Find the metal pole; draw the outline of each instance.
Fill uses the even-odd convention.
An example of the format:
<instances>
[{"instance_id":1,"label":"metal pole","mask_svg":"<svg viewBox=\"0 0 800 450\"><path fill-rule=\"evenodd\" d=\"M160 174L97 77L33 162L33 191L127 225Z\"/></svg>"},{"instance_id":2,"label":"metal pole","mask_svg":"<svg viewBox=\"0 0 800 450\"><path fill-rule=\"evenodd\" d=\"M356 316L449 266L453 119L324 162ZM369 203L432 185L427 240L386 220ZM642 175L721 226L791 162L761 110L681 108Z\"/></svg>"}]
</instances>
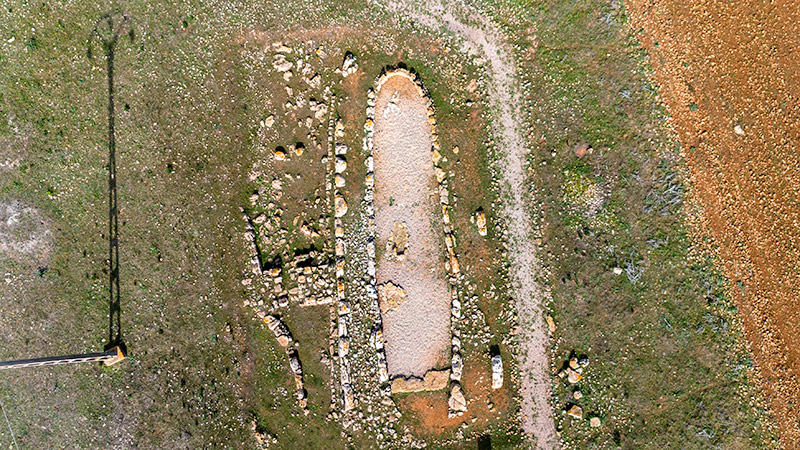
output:
<instances>
[{"instance_id":1,"label":"metal pole","mask_svg":"<svg viewBox=\"0 0 800 450\"><path fill-rule=\"evenodd\" d=\"M33 367L57 365L90 362L102 362L106 365L112 365L117 363L125 358L125 353L121 347L117 346L105 352L92 353L73 355L38 358L0 362L0 370L7 369Z\"/></svg>"}]
</instances>

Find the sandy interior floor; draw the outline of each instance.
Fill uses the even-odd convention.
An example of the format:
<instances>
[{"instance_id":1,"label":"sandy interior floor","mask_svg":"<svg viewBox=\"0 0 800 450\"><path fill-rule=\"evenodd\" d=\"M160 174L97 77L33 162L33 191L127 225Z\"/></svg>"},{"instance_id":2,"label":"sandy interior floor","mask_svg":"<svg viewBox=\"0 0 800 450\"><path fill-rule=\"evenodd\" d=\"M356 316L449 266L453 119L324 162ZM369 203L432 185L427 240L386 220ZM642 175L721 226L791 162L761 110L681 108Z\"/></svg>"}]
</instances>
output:
<instances>
[{"instance_id":1,"label":"sandy interior floor","mask_svg":"<svg viewBox=\"0 0 800 450\"><path fill-rule=\"evenodd\" d=\"M442 244L437 233L443 232L431 221L435 216L438 199L434 194L436 185L431 158L431 127L428 121L425 100L418 95L416 85L405 77L393 76L384 83L378 96L375 113L374 152L376 226L379 255L376 274L378 285L391 281L406 291L406 301L383 314L388 368L390 376L423 376L429 369L446 366L449 359L449 337L450 297L444 265ZM405 259L401 261L385 248L395 221L404 222L408 228L409 239Z\"/></svg>"}]
</instances>

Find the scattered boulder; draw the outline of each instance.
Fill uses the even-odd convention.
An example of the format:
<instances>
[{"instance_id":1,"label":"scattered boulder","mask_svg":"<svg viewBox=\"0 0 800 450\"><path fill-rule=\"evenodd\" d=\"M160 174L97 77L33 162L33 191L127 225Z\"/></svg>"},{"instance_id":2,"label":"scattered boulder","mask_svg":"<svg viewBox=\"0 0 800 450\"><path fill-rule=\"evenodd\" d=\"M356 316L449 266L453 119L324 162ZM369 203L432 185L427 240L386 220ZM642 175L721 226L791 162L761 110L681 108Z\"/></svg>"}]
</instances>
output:
<instances>
[{"instance_id":1,"label":"scattered boulder","mask_svg":"<svg viewBox=\"0 0 800 450\"><path fill-rule=\"evenodd\" d=\"M304 236L308 237L312 235L313 231L310 225L305 221L303 221L299 228L301 232Z\"/></svg>"},{"instance_id":2,"label":"scattered boulder","mask_svg":"<svg viewBox=\"0 0 800 450\"><path fill-rule=\"evenodd\" d=\"M398 259L403 260L407 250L409 235L407 225L403 222L394 220L393 229L388 238L387 243L387 249L395 255Z\"/></svg>"},{"instance_id":3,"label":"scattered boulder","mask_svg":"<svg viewBox=\"0 0 800 450\"><path fill-rule=\"evenodd\" d=\"M592 153L592 148L589 144L583 143L578 145L573 148L573 151L576 157L581 158L585 157L588 154Z\"/></svg>"},{"instance_id":4,"label":"scattered boulder","mask_svg":"<svg viewBox=\"0 0 800 450\"><path fill-rule=\"evenodd\" d=\"M349 338L348 336L344 336L339 339L339 355L340 357L347 356L349 353Z\"/></svg>"},{"instance_id":5,"label":"scattered boulder","mask_svg":"<svg viewBox=\"0 0 800 450\"><path fill-rule=\"evenodd\" d=\"M337 193L334 200L335 210L335 218L339 218L343 216L347 213L348 209L347 203L343 196L339 193Z\"/></svg>"},{"instance_id":6,"label":"scattered boulder","mask_svg":"<svg viewBox=\"0 0 800 450\"><path fill-rule=\"evenodd\" d=\"M343 122L340 117L336 120L335 127L335 136L340 138L345 136L344 135L344 130L345 128Z\"/></svg>"},{"instance_id":7,"label":"scattered boulder","mask_svg":"<svg viewBox=\"0 0 800 450\"><path fill-rule=\"evenodd\" d=\"M438 166L439 162L441 161L442 157L439 151L438 150L434 150L432 153L432 161L434 165Z\"/></svg>"},{"instance_id":8,"label":"scattered boulder","mask_svg":"<svg viewBox=\"0 0 800 450\"><path fill-rule=\"evenodd\" d=\"M492 389L497 389L502 388L504 379L503 376L503 366L502 359L500 355L495 355L491 358L492 376L492 383L491 385Z\"/></svg>"},{"instance_id":9,"label":"scattered boulder","mask_svg":"<svg viewBox=\"0 0 800 450\"><path fill-rule=\"evenodd\" d=\"M352 387L348 384L342 385L343 395L343 408L345 412L353 409L355 405L354 393Z\"/></svg>"},{"instance_id":10,"label":"scattered boulder","mask_svg":"<svg viewBox=\"0 0 800 450\"><path fill-rule=\"evenodd\" d=\"M449 370L431 370L426 373L422 379L414 376L404 377L397 377L391 380L391 393L405 393L425 391L433 391L442 389L446 387L449 377Z\"/></svg>"},{"instance_id":11,"label":"scattered boulder","mask_svg":"<svg viewBox=\"0 0 800 450\"><path fill-rule=\"evenodd\" d=\"M386 383L389 379L388 368L385 359L381 358L379 361L379 368L378 372L379 376L379 381L381 384Z\"/></svg>"},{"instance_id":12,"label":"scattered boulder","mask_svg":"<svg viewBox=\"0 0 800 450\"><path fill-rule=\"evenodd\" d=\"M442 183L445 178L446 178L446 174L442 168L436 167L434 171L435 171L435 175L438 183Z\"/></svg>"},{"instance_id":13,"label":"scattered boulder","mask_svg":"<svg viewBox=\"0 0 800 450\"><path fill-rule=\"evenodd\" d=\"M275 54L273 61L273 66L277 71L282 72L287 72L292 68L293 64L286 60L286 56L282 54Z\"/></svg>"},{"instance_id":14,"label":"scattered boulder","mask_svg":"<svg viewBox=\"0 0 800 450\"><path fill-rule=\"evenodd\" d=\"M451 359L451 368L452 372L450 378L455 381L460 381L463 371L463 361L460 353L454 352Z\"/></svg>"},{"instance_id":15,"label":"scattered boulder","mask_svg":"<svg viewBox=\"0 0 800 450\"><path fill-rule=\"evenodd\" d=\"M600 418L595 416L590 418L590 426L593 428L597 428L601 426L601 420Z\"/></svg>"},{"instance_id":16,"label":"scattered boulder","mask_svg":"<svg viewBox=\"0 0 800 450\"><path fill-rule=\"evenodd\" d=\"M582 378L582 374L577 371L571 368L566 369L568 380L570 384L575 384L579 382Z\"/></svg>"},{"instance_id":17,"label":"scattered boulder","mask_svg":"<svg viewBox=\"0 0 800 450\"><path fill-rule=\"evenodd\" d=\"M345 178L340 174L336 174L334 178L335 182L335 186L338 188L342 188L346 185Z\"/></svg>"},{"instance_id":18,"label":"scattered boulder","mask_svg":"<svg viewBox=\"0 0 800 450\"><path fill-rule=\"evenodd\" d=\"M466 400L460 385L454 381L451 385L450 396L448 401L449 411L447 416L451 418L462 415L467 409Z\"/></svg>"},{"instance_id":19,"label":"scattered boulder","mask_svg":"<svg viewBox=\"0 0 800 450\"><path fill-rule=\"evenodd\" d=\"M306 414L308 414L307 407L307 393L304 388L299 388L297 391L297 398L299 406L304 410Z\"/></svg>"},{"instance_id":20,"label":"scattered boulder","mask_svg":"<svg viewBox=\"0 0 800 450\"><path fill-rule=\"evenodd\" d=\"M577 357L574 357L574 356L570 358L569 363L568 363L570 368L574 369L578 369L579 368L578 361Z\"/></svg>"},{"instance_id":21,"label":"scattered boulder","mask_svg":"<svg viewBox=\"0 0 800 450\"><path fill-rule=\"evenodd\" d=\"M316 73L311 76L305 79L309 86L315 89L319 89L321 86L321 77L320 75Z\"/></svg>"},{"instance_id":22,"label":"scattered boulder","mask_svg":"<svg viewBox=\"0 0 800 450\"><path fill-rule=\"evenodd\" d=\"M567 412L569 416L579 420L583 418L583 412L581 407L577 405L573 405Z\"/></svg>"},{"instance_id":23,"label":"scattered boulder","mask_svg":"<svg viewBox=\"0 0 800 450\"><path fill-rule=\"evenodd\" d=\"M483 210L480 207L476 212L476 224L478 228L479 233L482 237L487 235L486 216Z\"/></svg>"},{"instance_id":24,"label":"scattered boulder","mask_svg":"<svg viewBox=\"0 0 800 450\"><path fill-rule=\"evenodd\" d=\"M550 333L554 333L556 330L556 326L553 318L551 317L553 316L548 315L546 318L546 319Z\"/></svg>"},{"instance_id":25,"label":"scattered boulder","mask_svg":"<svg viewBox=\"0 0 800 450\"><path fill-rule=\"evenodd\" d=\"M296 352L293 351L289 356L289 362L290 368L294 374L298 375L302 373L302 368L298 357L296 353Z\"/></svg>"},{"instance_id":26,"label":"scattered boulder","mask_svg":"<svg viewBox=\"0 0 800 450\"><path fill-rule=\"evenodd\" d=\"M289 53L293 50L292 49L284 44L279 42L275 43L273 43L273 48L275 48L277 53Z\"/></svg>"},{"instance_id":27,"label":"scattered boulder","mask_svg":"<svg viewBox=\"0 0 800 450\"><path fill-rule=\"evenodd\" d=\"M358 68L358 66L356 58L351 52L347 52L345 55L342 66L342 76L346 77L356 72Z\"/></svg>"},{"instance_id":28,"label":"scattered boulder","mask_svg":"<svg viewBox=\"0 0 800 450\"><path fill-rule=\"evenodd\" d=\"M328 105L323 102L319 102L314 99L309 99L309 107L312 112L314 112L314 117L319 120L323 118L328 111Z\"/></svg>"},{"instance_id":29,"label":"scattered boulder","mask_svg":"<svg viewBox=\"0 0 800 450\"><path fill-rule=\"evenodd\" d=\"M449 379L449 370L429 370L425 375L423 380L423 384L424 390L439 390L445 388Z\"/></svg>"},{"instance_id":30,"label":"scattered boulder","mask_svg":"<svg viewBox=\"0 0 800 450\"><path fill-rule=\"evenodd\" d=\"M406 300L406 294L403 288L389 281L378 286L378 293L379 305L382 315L389 311L396 308Z\"/></svg>"},{"instance_id":31,"label":"scattered boulder","mask_svg":"<svg viewBox=\"0 0 800 450\"><path fill-rule=\"evenodd\" d=\"M276 338L279 344L283 347L288 347L292 340L291 336L289 332L288 328L281 320L276 317L272 315L266 315L263 319L268 328L272 331Z\"/></svg>"},{"instance_id":32,"label":"scattered boulder","mask_svg":"<svg viewBox=\"0 0 800 450\"><path fill-rule=\"evenodd\" d=\"M281 335L277 337L277 341L281 346L285 348L286 347L290 344L291 340L289 336L287 335Z\"/></svg>"},{"instance_id":33,"label":"scattered boulder","mask_svg":"<svg viewBox=\"0 0 800 450\"><path fill-rule=\"evenodd\" d=\"M277 444L278 442L277 438L273 435L267 433L260 429L259 428L255 419L251 421L250 427L253 433L256 441L260 448L266 448L273 444Z\"/></svg>"},{"instance_id":34,"label":"scattered boulder","mask_svg":"<svg viewBox=\"0 0 800 450\"><path fill-rule=\"evenodd\" d=\"M346 159L342 156L336 156L335 163L335 173L337 174L341 174L345 171L347 167L347 163Z\"/></svg>"}]
</instances>

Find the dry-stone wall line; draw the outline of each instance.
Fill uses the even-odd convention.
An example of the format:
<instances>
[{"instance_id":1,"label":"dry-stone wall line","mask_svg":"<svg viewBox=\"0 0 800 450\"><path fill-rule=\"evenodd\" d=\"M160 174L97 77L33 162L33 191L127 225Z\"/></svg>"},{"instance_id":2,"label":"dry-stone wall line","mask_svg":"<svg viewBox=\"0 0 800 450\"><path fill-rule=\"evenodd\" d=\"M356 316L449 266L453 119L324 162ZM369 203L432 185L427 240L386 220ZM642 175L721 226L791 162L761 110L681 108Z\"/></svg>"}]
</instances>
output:
<instances>
[{"instance_id":1,"label":"dry-stone wall line","mask_svg":"<svg viewBox=\"0 0 800 450\"><path fill-rule=\"evenodd\" d=\"M338 98L334 95L327 86L323 96L324 101L331 105L329 109L327 140L327 164L325 188L327 194L325 199L328 212L332 210L334 203L333 198L334 194L333 187L333 149L335 140L334 135L336 103ZM330 390L331 388L331 410L334 410L336 406L336 399L339 395L337 385L334 381L337 375L336 368L342 369L335 364L336 358L332 358L336 353L339 339L338 308L336 303L331 303L329 311L330 322L329 339L329 352L332 357L330 365L331 375ZM335 255L334 260L336 280L338 281L339 275L339 257ZM335 229L335 220L334 223L334 241L336 236Z\"/></svg>"},{"instance_id":2,"label":"dry-stone wall line","mask_svg":"<svg viewBox=\"0 0 800 450\"><path fill-rule=\"evenodd\" d=\"M300 407L304 410L305 414L308 414L307 405L307 393L304 387L304 383L302 367L296 350L290 346L292 340L288 329L285 324L276 317L272 315L267 315L259 310L258 315L272 332L275 336L279 344L286 349L290 367L295 379L297 394L297 399Z\"/></svg>"},{"instance_id":3,"label":"dry-stone wall line","mask_svg":"<svg viewBox=\"0 0 800 450\"><path fill-rule=\"evenodd\" d=\"M345 239L342 218L348 211L347 203L343 194L339 189L344 187L344 174L347 168L347 145L337 142L337 138L344 137L342 126L337 127L332 116L328 127L334 128L329 148L329 156L333 147L332 171L328 182L334 179L333 194L335 257L335 267L338 337L338 356L342 394L342 405L345 412L352 410L355 405L355 397L351 379L351 374L349 356L350 336L348 332L348 326L351 322L351 306L345 291Z\"/></svg>"},{"instance_id":4,"label":"dry-stone wall line","mask_svg":"<svg viewBox=\"0 0 800 450\"><path fill-rule=\"evenodd\" d=\"M254 276L261 276L263 273L263 268L260 256L260 253L257 246L257 236L251 220L245 211L244 208L240 207L241 214L246 226L246 230L244 236L245 243L250 251L251 269Z\"/></svg>"},{"instance_id":5,"label":"dry-stone wall line","mask_svg":"<svg viewBox=\"0 0 800 450\"><path fill-rule=\"evenodd\" d=\"M448 183L446 174L440 165L442 159L436 126L435 112L431 99L418 77L406 69L393 69L383 73L376 81L374 89L370 89L367 94L367 117L364 127L365 132L364 149L367 155L367 169L365 198L367 202L367 211L370 221L369 225L371 237L368 249L369 256L368 271L370 282L368 290L376 318L374 343L379 355L380 366L379 370L381 383L387 382L389 378L383 346L381 317L379 308L375 272L375 231L373 202L374 180L372 161L375 106L382 85L392 76L402 76L412 81L417 88L418 93L426 102L429 123L431 127L432 139L431 157L437 182L444 227L444 238L447 250L445 268L450 273L451 307L451 355L449 416L453 417L463 414L466 410L466 402L460 385L463 368L460 337L461 303L459 299L457 286L460 267L455 251L456 244L451 225Z\"/></svg>"},{"instance_id":6,"label":"dry-stone wall line","mask_svg":"<svg viewBox=\"0 0 800 450\"><path fill-rule=\"evenodd\" d=\"M367 269L368 281L366 288L374 321L370 339L378 355L378 381L381 386L389 381L389 375L384 346L383 325L378 302L378 297L376 271L376 236L374 202L374 172L372 151L373 150L374 112L378 93L370 88L367 95L366 120L364 126L365 135L363 141L363 149L366 155L366 167L364 205L365 212L368 219L367 259ZM389 392L387 388L381 392L388 397Z\"/></svg>"},{"instance_id":7,"label":"dry-stone wall line","mask_svg":"<svg viewBox=\"0 0 800 450\"><path fill-rule=\"evenodd\" d=\"M296 351L291 345L293 341L288 328L277 316L267 314L264 310L264 301L253 302L245 299L245 305L254 307L257 317L263 321L274 335L279 345L286 350L292 372L294 376L297 392L296 397L300 406L307 415L307 393L304 387L304 382L302 368ZM266 274L271 271L264 271L261 264L261 260L256 243L256 236L250 216L245 212L244 208L240 208L247 230L243 233L243 238L250 249L251 269L254 275L259 276ZM242 283L249 286L251 279L245 277ZM277 286L276 290L282 290L281 286ZM279 274L281 269L272 269L277 270ZM280 279L276 277L272 279Z\"/></svg>"}]
</instances>

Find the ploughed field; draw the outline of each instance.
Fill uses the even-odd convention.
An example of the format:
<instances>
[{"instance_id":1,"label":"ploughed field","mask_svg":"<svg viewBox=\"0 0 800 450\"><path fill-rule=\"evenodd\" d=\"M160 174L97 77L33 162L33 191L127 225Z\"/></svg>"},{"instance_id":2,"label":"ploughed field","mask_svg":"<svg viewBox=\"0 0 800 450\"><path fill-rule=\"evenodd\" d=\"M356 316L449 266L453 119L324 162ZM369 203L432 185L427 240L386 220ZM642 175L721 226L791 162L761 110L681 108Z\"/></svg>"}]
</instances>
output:
<instances>
[{"instance_id":1,"label":"ploughed field","mask_svg":"<svg viewBox=\"0 0 800 450\"><path fill-rule=\"evenodd\" d=\"M707 234L707 244L715 249L721 269L728 278L763 385L777 419L779 433L788 449L800 445L800 338L796 326L800 319L800 275L796 269L800 264L800 166L800 63L800 3L792 1L757 6L748 2L717 1L644 3L637 0L630 2L634 25L642 30L641 41L649 53L664 100L682 144L682 154L687 160L700 220L697 226Z\"/></svg>"}]
</instances>

